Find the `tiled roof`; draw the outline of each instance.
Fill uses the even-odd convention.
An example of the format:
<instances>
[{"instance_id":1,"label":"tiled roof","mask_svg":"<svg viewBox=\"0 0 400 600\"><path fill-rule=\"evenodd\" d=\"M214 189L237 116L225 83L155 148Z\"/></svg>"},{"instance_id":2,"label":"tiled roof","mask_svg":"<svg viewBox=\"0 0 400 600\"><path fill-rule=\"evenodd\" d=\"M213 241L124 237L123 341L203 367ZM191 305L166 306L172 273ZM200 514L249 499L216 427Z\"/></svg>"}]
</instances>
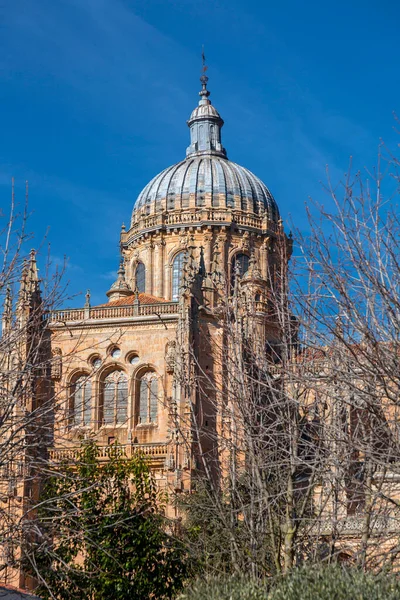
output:
<instances>
[{"instance_id":1,"label":"tiled roof","mask_svg":"<svg viewBox=\"0 0 400 600\"><path fill-rule=\"evenodd\" d=\"M133 293L131 296L127 296L104 304L98 305L98 307L125 306L129 306L133 304L135 299L135 295ZM147 294L143 293L139 293L139 300L140 304L148 305L149 304L159 304L167 302L164 298L160 298Z\"/></svg>"},{"instance_id":2,"label":"tiled roof","mask_svg":"<svg viewBox=\"0 0 400 600\"><path fill-rule=\"evenodd\" d=\"M0 584L0 600L40 600L37 596L31 595L28 591L24 590L11 586L4 584Z\"/></svg>"}]
</instances>

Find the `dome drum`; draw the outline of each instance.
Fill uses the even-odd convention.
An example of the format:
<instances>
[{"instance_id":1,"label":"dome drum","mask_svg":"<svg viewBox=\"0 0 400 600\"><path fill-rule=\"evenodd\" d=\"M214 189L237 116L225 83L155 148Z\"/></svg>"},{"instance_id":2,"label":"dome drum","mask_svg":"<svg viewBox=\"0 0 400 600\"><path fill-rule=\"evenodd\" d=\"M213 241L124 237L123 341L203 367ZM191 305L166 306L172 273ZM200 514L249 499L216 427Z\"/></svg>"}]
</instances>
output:
<instances>
[{"instance_id":1,"label":"dome drum","mask_svg":"<svg viewBox=\"0 0 400 600\"><path fill-rule=\"evenodd\" d=\"M216 209L199 208L191 210L179 210L172 212L163 211L152 215L138 214L129 231L121 233L121 243L123 247L127 247L134 241L160 231L170 232L178 229L209 228L230 228L234 230L254 232L256 234L272 234L280 232L281 225L269 219L267 215L256 215L245 212L228 209Z\"/></svg>"}]
</instances>

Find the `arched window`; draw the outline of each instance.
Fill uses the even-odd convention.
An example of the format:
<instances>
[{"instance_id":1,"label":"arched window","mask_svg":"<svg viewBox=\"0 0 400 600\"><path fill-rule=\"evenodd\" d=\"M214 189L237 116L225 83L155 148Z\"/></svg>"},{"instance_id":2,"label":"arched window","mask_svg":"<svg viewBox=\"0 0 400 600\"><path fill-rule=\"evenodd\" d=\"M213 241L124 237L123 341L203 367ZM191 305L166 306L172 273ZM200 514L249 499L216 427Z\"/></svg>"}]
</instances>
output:
<instances>
[{"instance_id":1,"label":"arched window","mask_svg":"<svg viewBox=\"0 0 400 600\"><path fill-rule=\"evenodd\" d=\"M199 142L200 146L203 146L204 144L204 129L203 125L200 125L199 128Z\"/></svg>"},{"instance_id":2,"label":"arched window","mask_svg":"<svg viewBox=\"0 0 400 600\"><path fill-rule=\"evenodd\" d=\"M117 425L126 423L127 419L128 403L128 382L127 377L124 372L116 370L108 374L102 383L102 423L105 425Z\"/></svg>"},{"instance_id":3,"label":"arched window","mask_svg":"<svg viewBox=\"0 0 400 600\"><path fill-rule=\"evenodd\" d=\"M70 422L72 426L89 426L91 421L92 399L92 384L87 375L81 375L73 382L71 390L70 413Z\"/></svg>"},{"instance_id":4,"label":"arched window","mask_svg":"<svg viewBox=\"0 0 400 600\"><path fill-rule=\"evenodd\" d=\"M247 273L249 266L249 256L243 253L237 253L233 258L231 264L231 285L233 289L235 278L237 274L241 278Z\"/></svg>"},{"instance_id":5,"label":"arched window","mask_svg":"<svg viewBox=\"0 0 400 600\"><path fill-rule=\"evenodd\" d=\"M141 377L139 381L139 424L152 423L156 423L157 419L158 405L158 383L156 374L152 372L148 372Z\"/></svg>"},{"instance_id":6,"label":"arched window","mask_svg":"<svg viewBox=\"0 0 400 600\"><path fill-rule=\"evenodd\" d=\"M215 143L215 129L214 125L211 125L210 128L210 139L212 144Z\"/></svg>"},{"instance_id":7,"label":"arched window","mask_svg":"<svg viewBox=\"0 0 400 600\"><path fill-rule=\"evenodd\" d=\"M139 262L136 269L136 286L138 290L141 294L145 292L146 278L146 271L145 266L143 263Z\"/></svg>"},{"instance_id":8,"label":"arched window","mask_svg":"<svg viewBox=\"0 0 400 600\"><path fill-rule=\"evenodd\" d=\"M179 252L175 257L172 266L172 301L179 301L179 295L182 277L184 257L184 252Z\"/></svg>"}]
</instances>

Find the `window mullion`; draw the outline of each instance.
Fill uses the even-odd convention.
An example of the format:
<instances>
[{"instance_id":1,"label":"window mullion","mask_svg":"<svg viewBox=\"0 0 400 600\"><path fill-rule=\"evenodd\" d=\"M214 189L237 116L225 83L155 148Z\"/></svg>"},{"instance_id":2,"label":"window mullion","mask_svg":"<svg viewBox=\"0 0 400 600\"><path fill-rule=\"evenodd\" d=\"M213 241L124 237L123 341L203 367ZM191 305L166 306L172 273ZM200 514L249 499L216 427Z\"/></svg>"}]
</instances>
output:
<instances>
[{"instance_id":1,"label":"window mullion","mask_svg":"<svg viewBox=\"0 0 400 600\"><path fill-rule=\"evenodd\" d=\"M115 384L114 403L114 424L116 427L117 423L117 410L118 392L118 381L116 381Z\"/></svg>"}]
</instances>

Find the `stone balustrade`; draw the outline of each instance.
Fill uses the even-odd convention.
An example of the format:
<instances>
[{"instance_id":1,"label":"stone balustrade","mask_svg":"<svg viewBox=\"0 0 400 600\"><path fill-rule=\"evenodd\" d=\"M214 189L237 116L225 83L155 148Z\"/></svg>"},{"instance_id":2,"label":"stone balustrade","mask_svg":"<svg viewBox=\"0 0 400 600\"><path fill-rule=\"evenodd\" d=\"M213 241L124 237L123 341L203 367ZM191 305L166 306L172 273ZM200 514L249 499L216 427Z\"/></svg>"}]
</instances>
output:
<instances>
[{"instance_id":1,"label":"stone balustrade","mask_svg":"<svg viewBox=\"0 0 400 600\"><path fill-rule=\"evenodd\" d=\"M199 208L195 210L187 210L168 212L162 212L152 215L138 214L136 221L132 223L129 231L123 234L123 242L128 243L133 239L142 234L152 230L161 228L170 229L175 226L196 225L215 223L234 223L241 227L245 227L265 231L277 232L278 228L277 224L269 220L264 216L260 216L241 211L213 208Z\"/></svg>"},{"instance_id":2,"label":"stone balustrade","mask_svg":"<svg viewBox=\"0 0 400 600\"><path fill-rule=\"evenodd\" d=\"M71 321L82 321L84 318L84 309L67 309L65 310L59 310L48 313L44 315L45 320L54 321L64 322Z\"/></svg>"},{"instance_id":3,"label":"stone balustrade","mask_svg":"<svg viewBox=\"0 0 400 600\"><path fill-rule=\"evenodd\" d=\"M340 536L360 536L365 528L365 517L361 515L349 515L340 519L334 524L333 520L329 519L323 519L312 523L311 532L313 535L322 536L331 535L334 529ZM372 515L371 518L369 529L371 535L378 535L383 532L388 533L396 533L400 532L400 518L395 516L383 515Z\"/></svg>"},{"instance_id":4,"label":"stone balustrade","mask_svg":"<svg viewBox=\"0 0 400 600\"><path fill-rule=\"evenodd\" d=\"M267 302L261 301L255 301L254 304L254 311L257 313L261 313L265 314L269 312L269 307Z\"/></svg>"},{"instance_id":5,"label":"stone balustrade","mask_svg":"<svg viewBox=\"0 0 400 600\"><path fill-rule=\"evenodd\" d=\"M53 311L44 315L44 319L53 324L68 322L78 322L90 320L111 319L125 319L127 318L164 315L173 315L179 313L179 304L175 302L167 302L169 303L146 304L119 306L109 306L95 307L87 309L70 309Z\"/></svg>"},{"instance_id":6,"label":"stone balustrade","mask_svg":"<svg viewBox=\"0 0 400 600\"><path fill-rule=\"evenodd\" d=\"M138 452L143 455L151 461L154 460L164 460L167 455L167 449L168 443L149 443L147 444L132 444L117 446L117 447L127 459L131 457ZM57 463L65 461L70 461L71 463L77 459L80 449L76 447L66 447L62 448L55 448L49 449L49 460L54 463ZM116 447L113 445L107 445L105 446L99 446L99 453L98 458L101 460L107 460L111 452Z\"/></svg>"}]
</instances>

